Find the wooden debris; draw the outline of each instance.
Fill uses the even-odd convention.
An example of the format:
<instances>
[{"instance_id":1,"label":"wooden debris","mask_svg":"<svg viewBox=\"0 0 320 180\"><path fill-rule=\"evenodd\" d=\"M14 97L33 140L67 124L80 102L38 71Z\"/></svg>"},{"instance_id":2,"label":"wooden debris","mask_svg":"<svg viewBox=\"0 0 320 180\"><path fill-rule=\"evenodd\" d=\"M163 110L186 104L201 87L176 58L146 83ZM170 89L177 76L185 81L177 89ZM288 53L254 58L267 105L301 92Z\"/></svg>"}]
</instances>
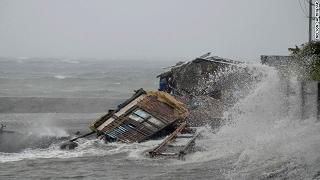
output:
<instances>
[{"instance_id":1,"label":"wooden debris","mask_svg":"<svg viewBox=\"0 0 320 180\"><path fill-rule=\"evenodd\" d=\"M181 134L182 132L186 127L186 122L184 122L160 144L155 148L149 152L150 157L163 156L165 156L176 157L180 159L183 159L186 154L192 150L192 148L195 144L196 139L199 135L199 133L195 134Z\"/></svg>"}]
</instances>

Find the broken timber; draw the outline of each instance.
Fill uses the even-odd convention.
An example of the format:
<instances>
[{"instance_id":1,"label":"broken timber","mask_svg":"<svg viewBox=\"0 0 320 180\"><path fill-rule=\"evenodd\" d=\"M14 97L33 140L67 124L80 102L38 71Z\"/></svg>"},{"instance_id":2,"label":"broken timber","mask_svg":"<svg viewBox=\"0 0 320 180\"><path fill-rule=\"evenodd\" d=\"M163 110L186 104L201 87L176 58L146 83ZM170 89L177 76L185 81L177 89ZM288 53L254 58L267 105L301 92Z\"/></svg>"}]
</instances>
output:
<instances>
[{"instance_id":1,"label":"broken timber","mask_svg":"<svg viewBox=\"0 0 320 180\"><path fill-rule=\"evenodd\" d=\"M179 133L185 128L186 124L186 122L183 123L169 136L159 145L153 150L149 152L150 156L153 157L157 155L159 155L166 145L172 141L177 135Z\"/></svg>"},{"instance_id":2,"label":"broken timber","mask_svg":"<svg viewBox=\"0 0 320 180\"><path fill-rule=\"evenodd\" d=\"M184 157L191 149L195 144L195 140L199 135L199 133L195 134L188 134L184 133L183 135L183 130L185 130L187 124L188 123L184 122L171 134L161 143L155 148L149 152L150 157L163 156L171 156L171 157L175 156L180 159L183 159Z\"/></svg>"}]
</instances>

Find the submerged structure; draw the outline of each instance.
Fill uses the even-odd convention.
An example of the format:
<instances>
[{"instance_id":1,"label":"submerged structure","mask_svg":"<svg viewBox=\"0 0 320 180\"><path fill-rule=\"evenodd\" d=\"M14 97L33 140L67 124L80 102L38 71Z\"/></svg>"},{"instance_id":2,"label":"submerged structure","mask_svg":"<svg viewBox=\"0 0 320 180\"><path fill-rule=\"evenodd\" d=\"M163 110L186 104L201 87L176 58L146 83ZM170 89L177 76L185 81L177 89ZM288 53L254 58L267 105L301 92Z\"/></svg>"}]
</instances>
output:
<instances>
[{"instance_id":1,"label":"submerged structure","mask_svg":"<svg viewBox=\"0 0 320 180\"><path fill-rule=\"evenodd\" d=\"M7 125L1 124L0 123L1 128L0 126L0 135L6 133L14 133L14 131L5 130L6 126Z\"/></svg>"},{"instance_id":2,"label":"submerged structure","mask_svg":"<svg viewBox=\"0 0 320 180\"><path fill-rule=\"evenodd\" d=\"M195 135L192 130L190 130L186 122L186 118L188 117L189 113L185 104L176 98L165 92L161 91L151 91L147 92L142 89L138 89L133 96L118 106L117 110L111 110L105 115L93 122L90 127L98 136L103 137L106 142L111 142L118 141L126 143L141 142L152 139L156 139L163 136L170 135L157 147L149 152L152 157L159 155L169 155L165 152L170 143L172 147L172 142L177 140L181 134L188 134L188 136L183 136L188 140L184 143L177 145L176 152L168 153L171 155L176 155L181 157L181 154L184 154L191 145L194 140Z\"/></svg>"}]
</instances>

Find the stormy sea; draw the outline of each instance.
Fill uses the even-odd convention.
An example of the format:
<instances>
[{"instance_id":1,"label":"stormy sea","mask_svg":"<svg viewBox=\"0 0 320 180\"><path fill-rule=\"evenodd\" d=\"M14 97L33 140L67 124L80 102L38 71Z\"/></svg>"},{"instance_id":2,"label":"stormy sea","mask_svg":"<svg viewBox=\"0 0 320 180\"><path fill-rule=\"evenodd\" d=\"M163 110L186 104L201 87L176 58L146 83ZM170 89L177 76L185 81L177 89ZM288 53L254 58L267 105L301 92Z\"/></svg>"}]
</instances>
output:
<instances>
[{"instance_id":1,"label":"stormy sea","mask_svg":"<svg viewBox=\"0 0 320 180\"><path fill-rule=\"evenodd\" d=\"M286 116L283 115L284 98L281 82L276 69L258 64L249 64L248 68L254 67L264 77L250 91L249 95L240 99L235 106L229 109L225 114L227 121L223 126L217 129L213 129L209 126L200 127L202 136L195 143L200 150L187 155L184 160L162 158L150 159L145 152L161 142L157 140L131 144L115 143L105 144L102 140L93 138L79 140L79 147L69 151L59 149L59 144L79 133L83 134L89 132L88 124L116 106L125 99L131 96L134 90L141 88L152 90L157 89L158 85L157 75L166 70L162 68L173 65L175 61L149 61L137 60L127 61L105 60L89 60L24 58L0 58L0 123L6 125L5 130L10 132L0 134L0 179L158 179L320 179L320 123L313 117L302 120L299 115L299 85L294 76L290 81L291 90Z\"/></svg>"}]
</instances>

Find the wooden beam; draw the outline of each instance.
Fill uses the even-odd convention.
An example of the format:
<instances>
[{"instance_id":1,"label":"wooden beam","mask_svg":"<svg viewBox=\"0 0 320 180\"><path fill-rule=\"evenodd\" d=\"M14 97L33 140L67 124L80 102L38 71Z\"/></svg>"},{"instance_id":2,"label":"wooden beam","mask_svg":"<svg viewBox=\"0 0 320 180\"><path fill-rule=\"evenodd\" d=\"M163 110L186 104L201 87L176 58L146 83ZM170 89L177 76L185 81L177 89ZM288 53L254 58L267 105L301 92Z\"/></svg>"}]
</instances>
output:
<instances>
[{"instance_id":1,"label":"wooden beam","mask_svg":"<svg viewBox=\"0 0 320 180\"><path fill-rule=\"evenodd\" d=\"M186 122L183 122L176 130L167 137L164 141L151 151L149 153L151 157L153 157L161 153L161 152L165 146L174 140L178 133L179 133L185 128L186 124Z\"/></svg>"}]
</instances>

